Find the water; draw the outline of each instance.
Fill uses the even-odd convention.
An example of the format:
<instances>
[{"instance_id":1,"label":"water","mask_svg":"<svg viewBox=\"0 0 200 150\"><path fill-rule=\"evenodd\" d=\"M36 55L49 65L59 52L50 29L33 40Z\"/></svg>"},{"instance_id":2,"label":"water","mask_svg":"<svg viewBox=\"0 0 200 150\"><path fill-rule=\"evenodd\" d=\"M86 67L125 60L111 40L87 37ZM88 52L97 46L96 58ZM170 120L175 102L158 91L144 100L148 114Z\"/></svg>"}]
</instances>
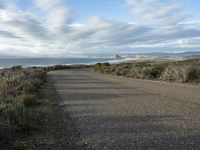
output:
<instances>
[{"instance_id":1,"label":"water","mask_svg":"<svg viewBox=\"0 0 200 150\"><path fill-rule=\"evenodd\" d=\"M19 66L17 65L24 67L40 66L44 66L61 65L80 64L94 64L100 62L108 62L117 61L116 59L108 58L23 58L21 59L17 58L11 59L0 59L0 68L6 68L14 66Z\"/></svg>"}]
</instances>

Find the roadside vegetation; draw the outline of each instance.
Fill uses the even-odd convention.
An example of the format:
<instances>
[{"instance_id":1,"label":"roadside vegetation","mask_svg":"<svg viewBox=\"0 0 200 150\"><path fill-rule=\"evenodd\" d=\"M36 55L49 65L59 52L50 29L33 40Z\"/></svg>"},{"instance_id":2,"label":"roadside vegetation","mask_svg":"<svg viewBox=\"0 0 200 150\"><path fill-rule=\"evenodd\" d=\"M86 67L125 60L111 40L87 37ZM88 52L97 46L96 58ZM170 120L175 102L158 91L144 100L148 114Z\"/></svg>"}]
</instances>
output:
<instances>
[{"instance_id":1,"label":"roadside vegetation","mask_svg":"<svg viewBox=\"0 0 200 150\"><path fill-rule=\"evenodd\" d=\"M71 121L67 116L67 114L59 116L64 113L64 111L59 104L60 100L52 84L47 75L48 71L60 70L76 68L87 68L90 66L80 65L74 65L70 66L60 65L44 67L37 67L23 68L20 66L15 66L11 68L0 69L0 149L6 150L15 149L19 150L28 149L63 149L74 149L71 147L78 146L73 142L79 138L76 134ZM80 142L78 145L82 146ZM62 131L66 129L67 127L66 131Z\"/></svg>"},{"instance_id":2,"label":"roadside vegetation","mask_svg":"<svg viewBox=\"0 0 200 150\"><path fill-rule=\"evenodd\" d=\"M164 81L175 82L184 83L188 82L195 83L199 83L200 81L200 59L191 59L193 60L175 61L155 61L131 62L115 64L103 63L99 63L93 66L94 70L97 72L110 74L120 76L124 76L132 78L143 79L163 80Z\"/></svg>"},{"instance_id":3,"label":"roadside vegetation","mask_svg":"<svg viewBox=\"0 0 200 150\"><path fill-rule=\"evenodd\" d=\"M42 68L46 71L51 71L60 70L71 69L84 68L88 68L91 66L87 65L80 65L76 64L78 65L56 65Z\"/></svg>"},{"instance_id":4,"label":"roadside vegetation","mask_svg":"<svg viewBox=\"0 0 200 150\"><path fill-rule=\"evenodd\" d=\"M46 109L47 105L46 106L45 100L41 100L39 92L42 87L46 81L46 73L44 69L34 68L36 69L30 68L24 69L18 66L7 69L1 69L0 72L0 147L3 149L13 149L13 147L17 148L17 143L19 139L23 139L34 131L40 129L42 125L42 119L46 113Z\"/></svg>"}]
</instances>

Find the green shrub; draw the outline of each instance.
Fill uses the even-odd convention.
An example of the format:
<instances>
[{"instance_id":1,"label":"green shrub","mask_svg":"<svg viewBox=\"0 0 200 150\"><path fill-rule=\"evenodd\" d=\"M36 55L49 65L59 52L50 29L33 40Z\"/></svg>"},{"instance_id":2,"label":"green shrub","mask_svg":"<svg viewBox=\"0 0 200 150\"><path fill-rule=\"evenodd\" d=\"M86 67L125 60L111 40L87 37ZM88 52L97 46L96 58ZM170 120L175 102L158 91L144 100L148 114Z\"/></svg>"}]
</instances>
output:
<instances>
[{"instance_id":1,"label":"green shrub","mask_svg":"<svg viewBox=\"0 0 200 150\"><path fill-rule=\"evenodd\" d=\"M102 64L100 63L96 63L98 64L94 65L94 70L96 71L100 71L101 67Z\"/></svg>"},{"instance_id":2,"label":"green shrub","mask_svg":"<svg viewBox=\"0 0 200 150\"><path fill-rule=\"evenodd\" d=\"M22 66L14 66L10 69L14 70L18 70L22 69Z\"/></svg>"},{"instance_id":3,"label":"green shrub","mask_svg":"<svg viewBox=\"0 0 200 150\"><path fill-rule=\"evenodd\" d=\"M102 63L102 66L111 66L110 63L109 63L105 62L107 63Z\"/></svg>"},{"instance_id":4,"label":"green shrub","mask_svg":"<svg viewBox=\"0 0 200 150\"><path fill-rule=\"evenodd\" d=\"M111 67L110 63L98 63L92 67L95 69L93 70L98 71L103 73L110 72L110 65Z\"/></svg>"},{"instance_id":5,"label":"green shrub","mask_svg":"<svg viewBox=\"0 0 200 150\"><path fill-rule=\"evenodd\" d=\"M164 71L166 66L162 64L155 64L157 65L152 65L152 66L150 70L150 74L149 72L151 78L159 78L162 74Z\"/></svg>"}]
</instances>

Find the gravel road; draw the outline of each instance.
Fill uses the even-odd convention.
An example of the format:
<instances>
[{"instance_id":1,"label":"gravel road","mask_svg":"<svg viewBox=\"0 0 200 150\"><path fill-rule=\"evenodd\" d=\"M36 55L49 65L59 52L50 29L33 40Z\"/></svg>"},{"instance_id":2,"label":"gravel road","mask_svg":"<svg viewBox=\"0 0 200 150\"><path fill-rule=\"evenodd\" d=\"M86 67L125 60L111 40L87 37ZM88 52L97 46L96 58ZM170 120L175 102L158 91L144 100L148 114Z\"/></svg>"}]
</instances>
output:
<instances>
[{"instance_id":1,"label":"gravel road","mask_svg":"<svg viewBox=\"0 0 200 150\"><path fill-rule=\"evenodd\" d=\"M72 70L58 71L54 71L49 73L52 80L58 93L64 101L64 106L71 116L81 137L87 144L89 149L102 150L169 150L200 150L200 85L188 85L155 81L138 80L95 73L87 69L70 69Z\"/></svg>"}]
</instances>

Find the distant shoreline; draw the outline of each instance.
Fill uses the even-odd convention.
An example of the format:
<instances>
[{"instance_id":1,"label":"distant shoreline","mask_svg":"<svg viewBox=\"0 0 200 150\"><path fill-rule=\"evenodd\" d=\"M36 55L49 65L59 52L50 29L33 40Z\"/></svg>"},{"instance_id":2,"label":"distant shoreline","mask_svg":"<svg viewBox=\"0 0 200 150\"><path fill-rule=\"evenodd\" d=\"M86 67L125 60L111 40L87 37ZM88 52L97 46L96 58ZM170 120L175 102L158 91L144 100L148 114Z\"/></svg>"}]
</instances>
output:
<instances>
[{"instance_id":1,"label":"distant shoreline","mask_svg":"<svg viewBox=\"0 0 200 150\"><path fill-rule=\"evenodd\" d=\"M25 58L21 59L17 58L6 58L4 59L0 59L0 69L9 68L15 66L22 66L23 68L32 67L47 67L57 65L67 65L65 66L74 65L92 65L98 63L102 63L107 62L111 63L127 61L127 59L123 59L105 58Z\"/></svg>"},{"instance_id":2,"label":"distant shoreline","mask_svg":"<svg viewBox=\"0 0 200 150\"><path fill-rule=\"evenodd\" d=\"M136 58L132 57L134 58L117 58L119 59L113 58L0 58L0 69L9 68L13 67L14 66L20 66L24 68L33 67L48 67L58 65L63 65L67 66L74 65L93 65L99 63L108 63L112 64L119 63L135 61L140 61L138 62L147 61L173 61L186 60L190 58L181 59L165 58L150 58L146 57Z\"/></svg>"}]
</instances>

